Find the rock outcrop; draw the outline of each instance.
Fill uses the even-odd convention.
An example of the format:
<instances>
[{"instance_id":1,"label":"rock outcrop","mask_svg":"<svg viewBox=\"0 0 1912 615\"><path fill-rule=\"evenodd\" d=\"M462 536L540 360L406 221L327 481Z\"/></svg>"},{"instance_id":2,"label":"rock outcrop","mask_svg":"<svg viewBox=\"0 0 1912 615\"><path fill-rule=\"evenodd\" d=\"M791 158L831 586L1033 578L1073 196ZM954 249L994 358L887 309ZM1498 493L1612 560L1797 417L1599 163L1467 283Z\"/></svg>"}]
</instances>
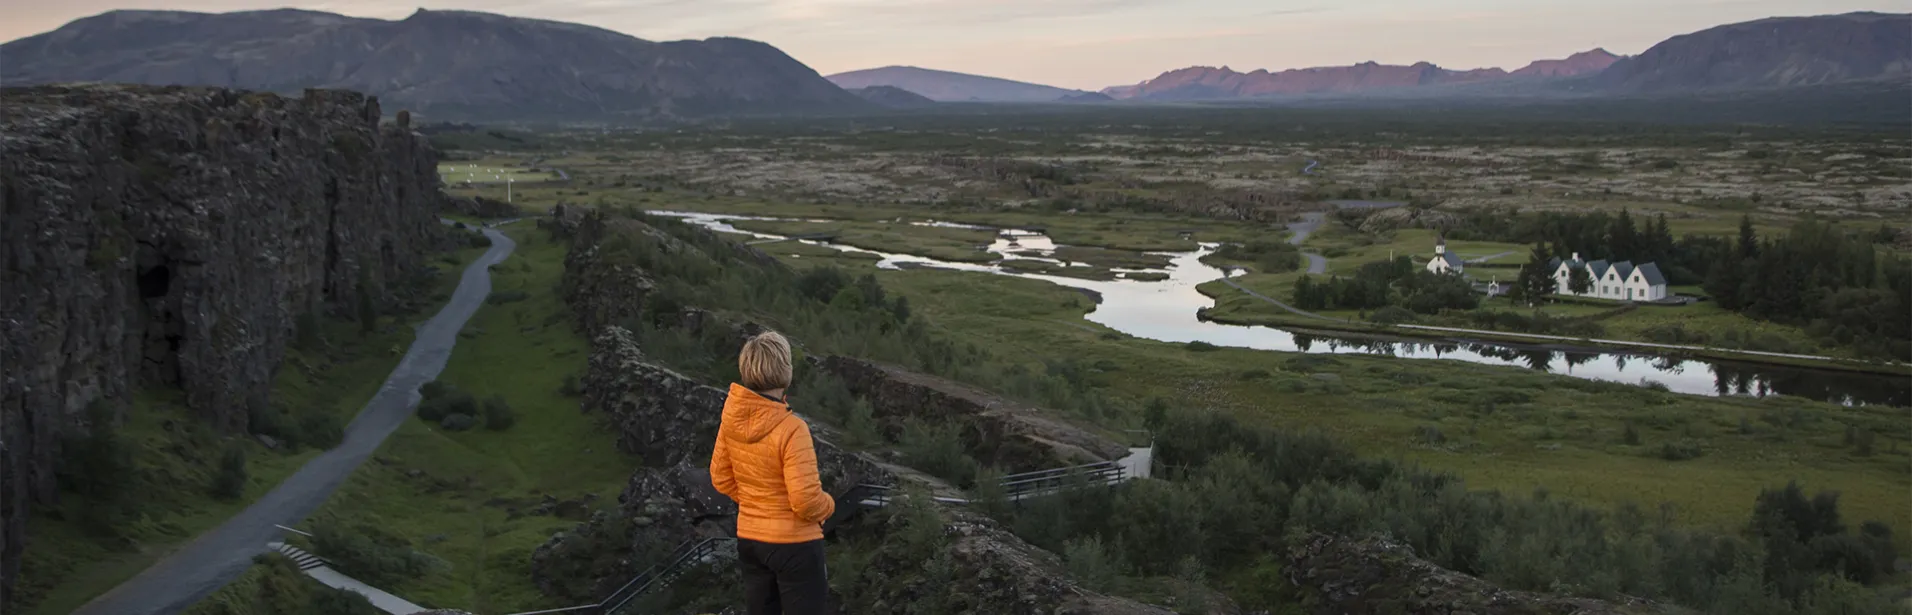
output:
<instances>
[{"instance_id":1,"label":"rock outcrop","mask_svg":"<svg viewBox=\"0 0 1912 615\"><path fill-rule=\"evenodd\" d=\"M1011 472L1040 470L1076 464L1119 459L1127 454L1127 447L1112 438L1045 414L1045 412L963 383L849 357L831 356L816 361L816 365L838 377L854 393L868 400L879 422L892 429L907 417L932 420L950 420L961 429L966 450L979 461Z\"/></svg>"},{"instance_id":2,"label":"rock outcrop","mask_svg":"<svg viewBox=\"0 0 1912 615\"><path fill-rule=\"evenodd\" d=\"M1025 542L990 519L956 506L938 503L934 507L944 521L942 554L948 564L947 577L930 578L921 562L902 545L885 544L865 566L867 586L858 589L878 595L870 612L904 612L904 607L928 599L946 599L952 613L1038 613L1068 615L1169 615L1172 611L1090 591L1071 578L1057 556ZM862 530L884 533L904 532L910 520L903 516L887 516L883 525ZM1210 612L1234 613L1233 604Z\"/></svg>"},{"instance_id":3,"label":"rock outcrop","mask_svg":"<svg viewBox=\"0 0 1912 615\"><path fill-rule=\"evenodd\" d=\"M583 411L603 415L617 433L619 450L642 457L649 466L667 466L694 459L708 459L726 396L725 391L705 385L669 369L647 362L631 333L622 327L608 326L594 340L585 379Z\"/></svg>"},{"instance_id":4,"label":"rock outcrop","mask_svg":"<svg viewBox=\"0 0 1912 615\"><path fill-rule=\"evenodd\" d=\"M1636 600L1623 603L1505 590L1477 578L1455 572L1417 558L1410 547L1392 540L1378 537L1363 539L1316 534L1299 541L1288 554L1284 571L1289 582L1315 595L1315 612L1323 614L1356 615L1391 613L1472 613L1482 615L1639 615L1666 612L1657 604Z\"/></svg>"},{"instance_id":5,"label":"rock outcrop","mask_svg":"<svg viewBox=\"0 0 1912 615\"><path fill-rule=\"evenodd\" d=\"M56 495L53 466L60 436L81 430L82 409L96 402L119 404L140 386L177 387L197 416L225 431L245 429L249 411L263 408L298 314L317 309L347 314L363 292L382 298L387 284L414 273L441 237L435 215L442 204L435 153L424 138L396 126L380 126L377 100L351 92L308 91L300 98L219 89L86 85L0 89L0 212L0 339L5 378L0 384L0 520L0 579L13 579L29 499L48 501Z\"/></svg>"}]
</instances>

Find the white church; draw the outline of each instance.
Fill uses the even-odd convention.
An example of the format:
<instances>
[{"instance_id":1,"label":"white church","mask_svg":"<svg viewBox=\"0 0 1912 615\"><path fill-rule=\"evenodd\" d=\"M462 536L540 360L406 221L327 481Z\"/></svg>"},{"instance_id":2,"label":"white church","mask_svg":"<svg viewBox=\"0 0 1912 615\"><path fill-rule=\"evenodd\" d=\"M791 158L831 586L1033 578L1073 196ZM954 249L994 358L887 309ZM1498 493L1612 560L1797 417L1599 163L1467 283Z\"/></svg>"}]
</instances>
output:
<instances>
[{"instance_id":1,"label":"white church","mask_svg":"<svg viewBox=\"0 0 1912 615\"><path fill-rule=\"evenodd\" d=\"M1609 263L1603 259L1585 263L1577 252L1569 260L1563 261L1557 258L1552 261L1557 294L1615 300L1636 301L1651 301L1663 299L1668 296L1666 280L1655 263L1644 263L1637 266L1628 261ZM1585 269L1588 273L1589 287L1586 293L1574 293L1571 289L1571 274L1576 269Z\"/></svg>"},{"instance_id":2,"label":"white church","mask_svg":"<svg viewBox=\"0 0 1912 615\"><path fill-rule=\"evenodd\" d=\"M1426 265L1426 271L1437 274L1448 274L1461 275L1464 271L1464 260L1455 255L1447 252L1444 236L1438 239L1435 248L1435 254Z\"/></svg>"}]
</instances>

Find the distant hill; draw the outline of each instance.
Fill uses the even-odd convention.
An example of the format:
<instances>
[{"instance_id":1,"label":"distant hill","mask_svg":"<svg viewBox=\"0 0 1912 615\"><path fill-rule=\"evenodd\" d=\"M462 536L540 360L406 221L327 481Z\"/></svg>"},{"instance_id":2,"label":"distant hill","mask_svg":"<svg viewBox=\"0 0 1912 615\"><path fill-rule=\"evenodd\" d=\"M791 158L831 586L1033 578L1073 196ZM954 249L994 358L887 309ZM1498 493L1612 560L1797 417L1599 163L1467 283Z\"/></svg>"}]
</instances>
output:
<instances>
[{"instance_id":1,"label":"distant hill","mask_svg":"<svg viewBox=\"0 0 1912 615\"><path fill-rule=\"evenodd\" d=\"M1080 91L990 77L904 66L893 66L828 75L827 79L843 88L854 89L876 86L890 86L906 90L940 102L1056 102L1066 96L1077 95Z\"/></svg>"},{"instance_id":2,"label":"distant hill","mask_svg":"<svg viewBox=\"0 0 1912 615\"><path fill-rule=\"evenodd\" d=\"M1912 75L1912 14L1853 13L1810 17L1773 18L1721 26L1669 39L1634 57L1618 61L1595 78L1595 83L1607 91L1633 93L1729 90L1814 85L1863 80L1904 79Z\"/></svg>"},{"instance_id":3,"label":"distant hill","mask_svg":"<svg viewBox=\"0 0 1912 615\"><path fill-rule=\"evenodd\" d=\"M1152 100L1193 100L1247 98L1297 94L1332 93L1349 93L1367 90L1487 81L1505 78L1508 74L1499 68L1462 71L1449 70L1424 62L1408 66L1389 65L1368 62L1349 66L1307 68L1270 72L1264 69L1242 74L1227 67L1192 67L1170 71L1134 86L1104 89L1102 93L1113 97Z\"/></svg>"},{"instance_id":4,"label":"distant hill","mask_svg":"<svg viewBox=\"0 0 1912 615\"><path fill-rule=\"evenodd\" d=\"M1601 48L1573 54L1567 58L1558 60L1537 60L1520 69L1514 71L1508 74L1517 77L1567 77L1598 73L1622 58Z\"/></svg>"},{"instance_id":5,"label":"distant hill","mask_svg":"<svg viewBox=\"0 0 1912 615\"><path fill-rule=\"evenodd\" d=\"M1115 100L1113 97L1099 92L1084 92L1082 93L1063 97L1059 102L1070 103L1092 103L1111 102Z\"/></svg>"},{"instance_id":6,"label":"distant hill","mask_svg":"<svg viewBox=\"0 0 1912 615\"><path fill-rule=\"evenodd\" d=\"M933 106L938 103L928 98L906 90L890 86L870 86L865 88L849 89L848 91L870 102L889 108L917 108Z\"/></svg>"},{"instance_id":7,"label":"distant hill","mask_svg":"<svg viewBox=\"0 0 1912 615\"><path fill-rule=\"evenodd\" d=\"M419 11L400 21L353 18L329 13L288 9L214 14L171 11L115 11L73 21L56 30L0 45L0 81L10 85L74 81L92 81L215 86L286 92L314 87L358 90L381 97L387 110L409 109L436 117L673 117L728 114L772 114L851 111L871 108L871 104L831 84L811 69L768 44L733 37L657 43L590 26L462 11Z\"/></svg>"},{"instance_id":8,"label":"distant hill","mask_svg":"<svg viewBox=\"0 0 1912 615\"><path fill-rule=\"evenodd\" d=\"M1634 57L1622 57L1598 48L1560 59L1538 60L1510 73L1497 68L1456 71L1424 62L1402 67L1369 62L1355 65L1241 73L1226 67L1192 67L1169 71L1138 84L1105 88L1102 93L1114 98L1164 101L1245 99L1299 95L1370 95L1445 97L1470 96L1523 96L1724 92L1882 80L1903 82L1912 78L1912 14L1855 13L1840 15L1774 18L1722 26L1670 38Z\"/></svg>"}]
</instances>

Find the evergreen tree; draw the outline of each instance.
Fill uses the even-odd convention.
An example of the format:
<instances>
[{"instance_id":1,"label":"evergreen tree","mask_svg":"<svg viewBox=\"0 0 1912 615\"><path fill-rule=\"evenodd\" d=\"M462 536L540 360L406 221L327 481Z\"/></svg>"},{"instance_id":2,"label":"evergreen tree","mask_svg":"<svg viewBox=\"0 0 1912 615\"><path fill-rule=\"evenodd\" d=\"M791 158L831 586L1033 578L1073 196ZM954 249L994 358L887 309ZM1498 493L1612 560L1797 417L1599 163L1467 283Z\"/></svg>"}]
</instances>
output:
<instances>
[{"instance_id":1,"label":"evergreen tree","mask_svg":"<svg viewBox=\"0 0 1912 615\"><path fill-rule=\"evenodd\" d=\"M1623 208L1619 215L1613 220L1608 232L1607 243L1615 259L1622 260L1630 260L1639 258L1640 246L1638 239L1638 233L1628 211Z\"/></svg>"},{"instance_id":2,"label":"evergreen tree","mask_svg":"<svg viewBox=\"0 0 1912 615\"><path fill-rule=\"evenodd\" d=\"M1570 272L1568 285L1571 292L1577 294L1586 294L1592 287L1591 273L1584 266L1572 268Z\"/></svg>"},{"instance_id":3,"label":"evergreen tree","mask_svg":"<svg viewBox=\"0 0 1912 615\"><path fill-rule=\"evenodd\" d=\"M1548 266L1551 257L1543 245L1536 243L1531 250L1529 262L1522 267L1516 281L1521 299L1531 306L1537 306L1544 296L1549 293L1554 285Z\"/></svg>"},{"instance_id":4,"label":"evergreen tree","mask_svg":"<svg viewBox=\"0 0 1912 615\"><path fill-rule=\"evenodd\" d=\"M1743 215L1738 229L1737 258L1742 261L1752 259L1758 255L1758 239L1750 215Z\"/></svg>"}]
</instances>

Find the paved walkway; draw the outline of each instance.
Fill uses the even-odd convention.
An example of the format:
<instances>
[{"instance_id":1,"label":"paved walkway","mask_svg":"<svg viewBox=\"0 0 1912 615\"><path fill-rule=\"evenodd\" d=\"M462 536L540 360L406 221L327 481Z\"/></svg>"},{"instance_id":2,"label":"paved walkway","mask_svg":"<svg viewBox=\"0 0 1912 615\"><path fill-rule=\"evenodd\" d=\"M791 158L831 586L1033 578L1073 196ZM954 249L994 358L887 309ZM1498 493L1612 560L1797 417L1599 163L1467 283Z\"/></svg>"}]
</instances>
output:
<instances>
[{"instance_id":1,"label":"paved walkway","mask_svg":"<svg viewBox=\"0 0 1912 615\"><path fill-rule=\"evenodd\" d=\"M459 286L442 310L417 328L415 341L382 387L346 428L343 444L314 458L278 486L220 526L205 533L123 583L78 609L73 615L171 615L180 612L237 578L280 532L274 525L296 525L323 503L357 466L367 459L394 430L411 416L419 385L432 380L442 371L463 326L484 302L491 289L488 267L504 260L515 248L514 242L495 230L483 229L493 246L464 271Z\"/></svg>"},{"instance_id":2,"label":"paved walkway","mask_svg":"<svg viewBox=\"0 0 1912 615\"><path fill-rule=\"evenodd\" d=\"M1299 246L1309 235L1321 225L1324 215L1320 212L1302 213L1302 220L1287 225L1292 233L1288 242L1292 245ZM1305 273L1314 274L1321 274L1326 272L1327 258L1319 254L1304 251L1301 255L1309 262Z\"/></svg>"},{"instance_id":3,"label":"paved walkway","mask_svg":"<svg viewBox=\"0 0 1912 615\"><path fill-rule=\"evenodd\" d=\"M365 584L357 580L342 574L328 567L319 567L305 571L306 575L329 587L351 591L365 596L374 606L391 615L410 615L427 610L396 596Z\"/></svg>"}]
</instances>

